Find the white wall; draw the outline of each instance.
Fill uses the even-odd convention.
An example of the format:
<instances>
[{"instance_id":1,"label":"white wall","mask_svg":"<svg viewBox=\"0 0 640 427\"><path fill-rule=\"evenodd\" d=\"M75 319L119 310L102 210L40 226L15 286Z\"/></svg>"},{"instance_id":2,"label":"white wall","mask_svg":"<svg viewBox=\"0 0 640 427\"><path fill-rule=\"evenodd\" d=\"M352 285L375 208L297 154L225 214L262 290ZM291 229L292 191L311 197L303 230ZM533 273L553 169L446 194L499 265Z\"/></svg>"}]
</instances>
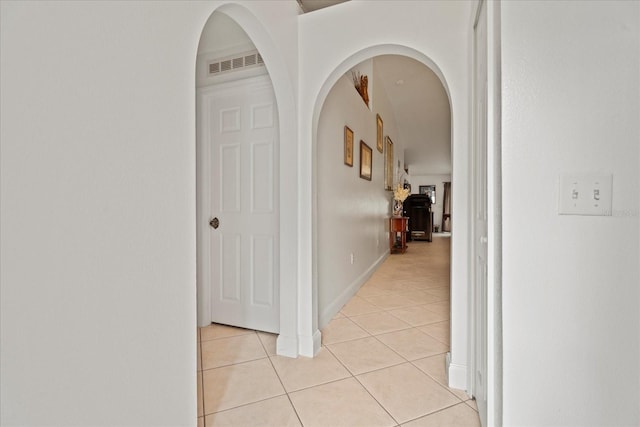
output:
<instances>
[{"instance_id":1,"label":"white wall","mask_svg":"<svg viewBox=\"0 0 640 427\"><path fill-rule=\"evenodd\" d=\"M384 191L384 154L376 150L376 113L383 118L384 134L389 135L394 142L394 149L402 151L390 105L381 85L372 85L375 99L374 110L369 110L353 86L351 75L340 78L327 97L320 118L318 128L317 165L318 253L318 282L319 326L323 327L345 304L388 253L388 236L385 225L390 213L391 191ZM371 182L360 178L360 139L373 149L373 169ZM353 168L344 164L343 150L344 128L346 124L354 133L354 145ZM375 72L368 75L370 82L375 82ZM350 259L352 252L354 256L353 266Z\"/></svg>"},{"instance_id":2,"label":"white wall","mask_svg":"<svg viewBox=\"0 0 640 427\"><path fill-rule=\"evenodd\" d=\"M453 195L453 222L457 226L452 243L452 368L449 381L458 388L466 388L467 342L468 233L469 149L469 38L471 26L471 2L428 1L380 1L372 2L348 2L329 8L300 16L299 48L300 54L299 138L300 142L301 189L312 188L314 166L313 157L317 144L314 138L322 105L332 85L355 64L379 54L399 54L408 56L427 64L443 81L452 102L453 142L453 180L456 190ZM313 193L300 191L300 294L305 302L307 295L317 300L317 290L310 286L313 280ZM315 331L318 325L314 321L317 308L312 304L301 306L301 329ZM315 343L319 344L319 334L315 334Z\"/></svg>"},{"instance_id":3,"label":"white wall","mask_svg":"<svg viewBox=\"0 0 640 427\"><path fill-rule=\"evenodd\" d=\"M434 225L438 225L440 231L442 231L442 218L444 194L444 182L451 182L451 175L415 175L411 174L410 181L412 189L412 194L419 194L419 186L430 185L436 185L436 203L432 205L432 210L434 214Z\"/></svg>"},{"instance_id":4,"label":"white wall","mask_svg":"<svg viewBox=\"0 0 640 427\"><path fill-rule=\"evenodd\" d=\"M0 425L193 425L196 419L195 336L196 291L195 216L195 60L199 37L207 18L223 2L0 2L1 183L1 326ZM240 20L254 15L265 27L247 29L260 35L261 48L278 93L280 114L286 119L281 138L294 162L297 154L294 135L296 127L295 88L297 77L297 5L293 2L244 2L245 8L227 4ZM285 171L283 189L292 195L283 220L290 224L288 260L297 254L295 194L297 190L295 171ZM283 273L282 280L295 284L296 265ZM294 286L289 306L295 315L296 295ZM270 41L279 47L277 54L267 45Z\"/></svg>"},{"instance_id":5,"label":"white wall","mask_svg":"<svg viewBox=\"0 0 640 427\"><path fill-rule=\"evenodd\" d=\"M504 425L567 426L640 425L640 297L639 232L640 48L640 2L504 2L502 6L503 216L503 263ZM580 172L613 174L613 217L561 216L557 215L559 174Z\"/></svg>"}]
</instances>

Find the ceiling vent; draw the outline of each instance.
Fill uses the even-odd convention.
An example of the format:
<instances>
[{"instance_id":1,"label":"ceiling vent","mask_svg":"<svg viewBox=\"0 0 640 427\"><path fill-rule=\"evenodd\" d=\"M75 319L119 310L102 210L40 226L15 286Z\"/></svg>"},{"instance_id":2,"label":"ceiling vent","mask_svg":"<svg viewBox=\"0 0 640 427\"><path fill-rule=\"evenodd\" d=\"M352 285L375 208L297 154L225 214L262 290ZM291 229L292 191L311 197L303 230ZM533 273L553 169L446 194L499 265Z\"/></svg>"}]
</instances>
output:
<instances>
[{"instance_id":1,"label":"ceiling vent","mask_svg":"<svg viewBox=\"0 0 640 427\"><path fill-rule=\"evenodd\" d=\"M208 75L211 76L238 70L243 69L264 66L264 62L262 56L257 51L253 51L224 58L218 59L208 63Z\"/></svg>"}]
</instances>

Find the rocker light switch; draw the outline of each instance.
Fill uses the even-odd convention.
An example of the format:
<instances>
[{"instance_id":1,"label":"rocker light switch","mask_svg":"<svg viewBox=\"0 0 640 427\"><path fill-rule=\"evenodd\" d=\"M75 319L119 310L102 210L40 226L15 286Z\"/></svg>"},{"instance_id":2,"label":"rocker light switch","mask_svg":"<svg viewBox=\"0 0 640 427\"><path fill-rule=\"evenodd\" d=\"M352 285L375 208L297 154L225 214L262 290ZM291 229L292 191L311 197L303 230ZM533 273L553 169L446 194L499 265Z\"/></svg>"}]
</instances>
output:
<instances>
[{"instance_id":1,"label":"rocker light switch","mask_svg":"<svg viewBox=\"0 0 640 427\"><path fill-rule=\"evenodd\" d=\"M559 214L564 215L581 215L604 216L611 216L612 208L612 175L561 175L559 182Z\"/></svg>"}]
</instances>

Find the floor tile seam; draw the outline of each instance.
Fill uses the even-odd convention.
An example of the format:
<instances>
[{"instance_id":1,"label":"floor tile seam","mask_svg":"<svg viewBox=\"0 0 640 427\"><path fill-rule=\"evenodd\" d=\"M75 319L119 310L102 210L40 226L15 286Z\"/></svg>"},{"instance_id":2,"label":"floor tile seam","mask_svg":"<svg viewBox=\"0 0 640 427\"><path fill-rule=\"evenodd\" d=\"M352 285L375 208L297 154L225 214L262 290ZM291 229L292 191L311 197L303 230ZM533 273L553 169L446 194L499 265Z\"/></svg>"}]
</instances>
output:
<instances>
[{"instance_id":1,"label":"floor tile seam","mask_svg":"<svg viewBox=\"0 0 640 427\"><path fill-rule=\"evenodd\" d=\"M422 418L429 417L430 417L438 413L442 412L460 404L465 404L463 402L459 402L436 410L420 416L408 420L403 422L403 424L404 424L418 420Z\"/></svg>"},{"instance_id":2,"label":"floor tile seam","mask_svg":"<svg viewBox=\"0 0 640 427\"><path fill-rule=\"evenodd\" d=\"M202 372L215 370L217 369L228 368L232 366L236 366L245 364L257 361L259 360L268 359L269 357L267 354L266 356L254 359L241 361L209 368L205 369L202 369L201 373Z\"/></svg>"},{"instance_id":3,"label":"floor tile seam","mask_svg":"<svg viewBox=\"0 0 640 427\"><path fill-rule=\"evenodd\" d=\"M437 320L430 322L422 324L416 325L412 325L405 320L399 317L395 313L394 315L393 311L404 309L402 308L397 308L395 309L387 310L386 312L391 315L404 322L409 324L413 327L420 327L442 322L449 321L450 321L450 319L444 320ZM439 313L434 313L433 311L427 310L431 313L437 314ZM425 304L420 304L423 305ZM412 306L415 307L417 306Z\"/></svg>"},{"instance_id":4,"label":"floor tile seam","mask_svg":"<svg viewBox=\"0 0 640 427\"><path fill-rule=\"evenodd\" d=\"M355 378L355 376L345 367L348 375L344 377L330 380L322 382L312 385L305 386L301 388L293 390L284 390L288 394L293 394L304 391L312 389L318 387L346 380L350 378Z\"/></svg>"},{"instance_id":5,"label":"floor tile seam","mask_svg":"<svg viewBox=\"0 0 640 427\"><path fill-rule=\"evenodd\" d=\"M227 408L221 410L208 413L206 413L202 416L205 418L208 416L218 414L229 411L234 410L245 407L255 404L260 403L286 395L286 390L283 393L271 396L254 401L243 403L236 406L231 407Z\"/></svg>"},{"instance_id":6,"label":"floor tile seam","mask_svg":"<svg viewBox=\"0 0 640 427\"><path fill-rule=\"evenodd\" d=\"M425 417L459 404L466 404L462 401L455 395L448 390L440 385L440 383L418 368L416 367L420 373L425 374L428 378L433 379L434 382L439 385L452 395L452 396L459 401L444 408L439 409L433 412L427 413L422 415L415 418L404 421L399 421L394 417L390 414L386 407L373 396L369 390L360 380L359 376L365 375L369 373L396 366L403 365L401 364L393 365L386 368L377 369L373 371L368 372L356 375L355 378L376 401L392 418L397 424L397 425L401 425L417 419ZM407 363L411 363L415 367L411 362L404 362Z\"/></svg>"},{"instance_id":7,"label":"floor tile seam","mask_svg":"<svg viewBox=\"0 0 640 427\"><path fill-rule=\"evenodd\" d=\"M239 337L244 336L251 335L251 333L246 333L242 334L227 336L213 338L207 339L203 339L200 341L201 343L214 341L231 338ZM255 333L255 331L252 332Z\"/></svg>"},{"instance_id":8,"label":"floor tile seam","mask_svg":"<svg viewBox=\"0 0 640 427\"><path fill-rule=\"evenodd\" d=\"M476 399L472 397L471 398L463 402L478 414L479 413L478 409L477 409L472 406L468 403Z\"/></svg>"},{"instance_id":9,"label":"floor tile seam","mask_svg":"<svg viewBox=\"0 0 640 427\"><path fill-rule=\"evenodd\" d=\"M422 332L430 337L443 344L444 345L450 346L450 342L444 342L443 340L428 333L423 331L420 332ZM426 324L425 326L427 326Z\"/></svg>"},{"instance_id":10,"label":"floor tile seam","mask_svg":"<svg viewBox=\"0 0 640 427\"><path fill-rule=\"evenodd\" d=\"M389 333L414 327L405 321L392 314L387 310L383 310L382 312L388 314L407 325L407 327L388 332L385 333ZM370 334L372 336L379 335L384 333L386 332L377 333L373 333L365 329L365 327L360 325L353 320L351 321L354 323L366 332ZM369 313L372 314L378 314L381 312L377 312L375 313ZM358 315L363 316L368 315L366 314L364 315ZM354 317L358 317L358 316L354 316Z\"/></svg>"},{"instance_id":11,"label":"floor tile seam","mask_svg":"<svg viewBox=\"0 0 640 427\"><path fill-rule=\"evenodd\" d=\"M355 379L372 399L383 409L396 424L397 427L401 424L390 412L371 392L360 380L357 376L354 376Z\"/></svg>"},{"instance_id":12,"label":"floor tile seam","mask_svg":"<svg viewBox=\"0 0 640 427\"><path fill-rule=\"evenodd\" d=\"M209 343L215 341L227 340L231 340L236 338L245 337L251 335L255 335L258 340L260 340L259 335L258 337L257 331L252 331L251 333L247 333L236 335L221 337L214 338L206 340L201 341L201 345L203 343Z\"/></svg>"},{"instance_id":13,"label":"floor tile seam","mask_svg":"<svg viewBox=\"0 0 640 427\"><path fill-rule=\"evenodd\" d=\"M318 383L313 385L303 387L299 389L293 390L288 390L284 385L284 383L279 374L277 369L273 363L273 360L271 360L272 365L284 389L287 394L315 387L321 385L327 384L349 378L350 376L352 377L353 375L343 363L338 359L336 355L332 353L329 349L327 349L340 365L344 367L348 375L342 378L335 379Z\"/></svg>"},{"instance_id":14,"label":"floor tile seam","mask_svg":"<svg viewBox=\"0 0 640 427\"><path fill-rule=\"evenodd\" d=\"M249 331L248 329L248 332L245 332L240 334L228 335L221 337L217 337L213 338L203 339L201 335L200 340L200 342L209 341L214 341L223 339L228 338L240 337L253 334L258 335L258 332L253 330ZM207 326L203 326L199 328L201 329L209 327ZM215 323L216 326L218 324L216 323Z\"/></svg>"},{"instance_id":15,"label":"floor tile seam","mask_svg":"<svg viewBox=\"0 0 640 427\"><path fill-rule=\"evenodd\" d=\"M393 333L413 328L413 326L409 325L406 327L404 327L399 329L395 329L390 331L386 331L382 332L372 333L368 331L370 335L375 337L376 336Z\"/></svg>"},{"instance_id":16,"label":"floor tile seam","mask_svg":"<svg viewBox=\"0 0 640 427\"><path fill-rule=\"evenodd\" d=\"M447 354L445 353L441 353L432 356L428 356L410 361L409 362L421 372L423 373L432 379L437 383L446 388L448 387L440 382L436 377L420 368L415 362L421 360L438 356L442 354Z\"/></svg>"},{"instance_id":17,"label":"floor tile seam","mask_svg":"<svg viewBox=\"0 0 640 427\"><path fill-rule=\"evenodd\" d=\"M453 396L462 403L466 402L466 400L464 400L460 399L457 395L450 391L449 387L448 386L443 384L437 379L430 374L424 371L419 367L412 362L414 362L421 359L417 359L409 362L413 366L419 371L426 376L431 379L439 386ZM426 356L428 357L432 357L437 356L435 355L433 356ZM444 353L439 353L442 354Z\"/></svg>"},{"instance_id":18,"label":"floor tile seam","mask_svg":"<svg viewBox=\"0 0 640 427\"><path fill-rule=\"evenodd\" d=\"M327 352L328 350L331 354L350 375L351 377L355 378L355 375L345 364L332 350L331 348L327 348Z\"/></svg>"},{"instance_id":19,"label":"floor tile seam","mask_svg":"<svg viewBox=\"0 0 640 427\"><path fill-rule=\"evenodd\" d=\"M387 311L396 310L400 309L413 307L423 305L435 304L444 301L437 301L430 303L415 302L405 305L398 306L389 308L388 307L386 308L369 301L366 301L369 303L380 309L382 311ZM369 313L362 313L354 316L377 313L375 312L371 312ZM428 310L431 311L433 310Z\"/></svg>"},{"instance_id":20,"label":"floor tile seam","mask_svg":"<svg viewBox=\"0 0 640 427\"><path fill-rule=\"evenodd\" d=\"M378 339L377 340L377 336L382 335L384 334L375 335L369 334L369 336L367 337L361 337L339 342L327 344L323 344L321 345L325 347L329 350L330 350L334 357L338 358L338 356L333 352L329 346L337 344L342 344L347 342L360 340L368 338L373 338L375 339L394 353L406 361L408 361L407 359L391 348L386 344ZM394 332L390 332L388 333L392 333ZM344 367L348 369L346 366Z\"/></svg>"},{"instance_id":21,"label":"floor tile seam","mask_svg":"<svg viewBox=\"0 0 640 427\"><path fill-rule=\"evenodd\" d=\"M274 371L282 387L282 388L285 392L285 394L297 418L300 423L300 425L303 425L302 421L298 412L290 397L289 392L285 386L283 381L271 357L271 356L268 355L269 360ZM266 352L266 347L265 350Z\"/></svg>"},{"instance_id":22,"label":"floor tile seam","mask_svg":"<svg viewBox=\"0 0 640 427\"><path fill-rule=\"evenodd\" d=\"M410 362L410 360L388 345L381 340L379 338L380 335L384 335L386 334L381 334L377 336L372 337L374 338L383 345L396 354L400 357L407 362Z\"/></svg>"}]
</instances>

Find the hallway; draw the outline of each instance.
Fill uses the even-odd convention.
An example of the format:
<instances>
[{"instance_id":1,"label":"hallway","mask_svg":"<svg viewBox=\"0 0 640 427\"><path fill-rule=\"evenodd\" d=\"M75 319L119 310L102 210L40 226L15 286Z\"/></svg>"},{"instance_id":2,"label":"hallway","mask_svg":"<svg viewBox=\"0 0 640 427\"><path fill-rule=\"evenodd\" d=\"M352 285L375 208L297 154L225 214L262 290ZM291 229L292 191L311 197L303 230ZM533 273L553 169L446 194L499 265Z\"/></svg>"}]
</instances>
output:
<instances>
[{"instance_id":1,"label":"hallway","mask_svg":"<svg viewBox=\"0 0 640 427\"><path fill-rule=\"evenodd\" d=\"M275 355L275 335L214 324L198 330L198 426L258 426L480 426L475 402L463 392L446 387L445 355L449 350L449 288L450 236L435 234L432 242L411 242L405 255L391 255L322 331L323 347L315 358L291 359Z\"/></svg>"}]
</instances>

